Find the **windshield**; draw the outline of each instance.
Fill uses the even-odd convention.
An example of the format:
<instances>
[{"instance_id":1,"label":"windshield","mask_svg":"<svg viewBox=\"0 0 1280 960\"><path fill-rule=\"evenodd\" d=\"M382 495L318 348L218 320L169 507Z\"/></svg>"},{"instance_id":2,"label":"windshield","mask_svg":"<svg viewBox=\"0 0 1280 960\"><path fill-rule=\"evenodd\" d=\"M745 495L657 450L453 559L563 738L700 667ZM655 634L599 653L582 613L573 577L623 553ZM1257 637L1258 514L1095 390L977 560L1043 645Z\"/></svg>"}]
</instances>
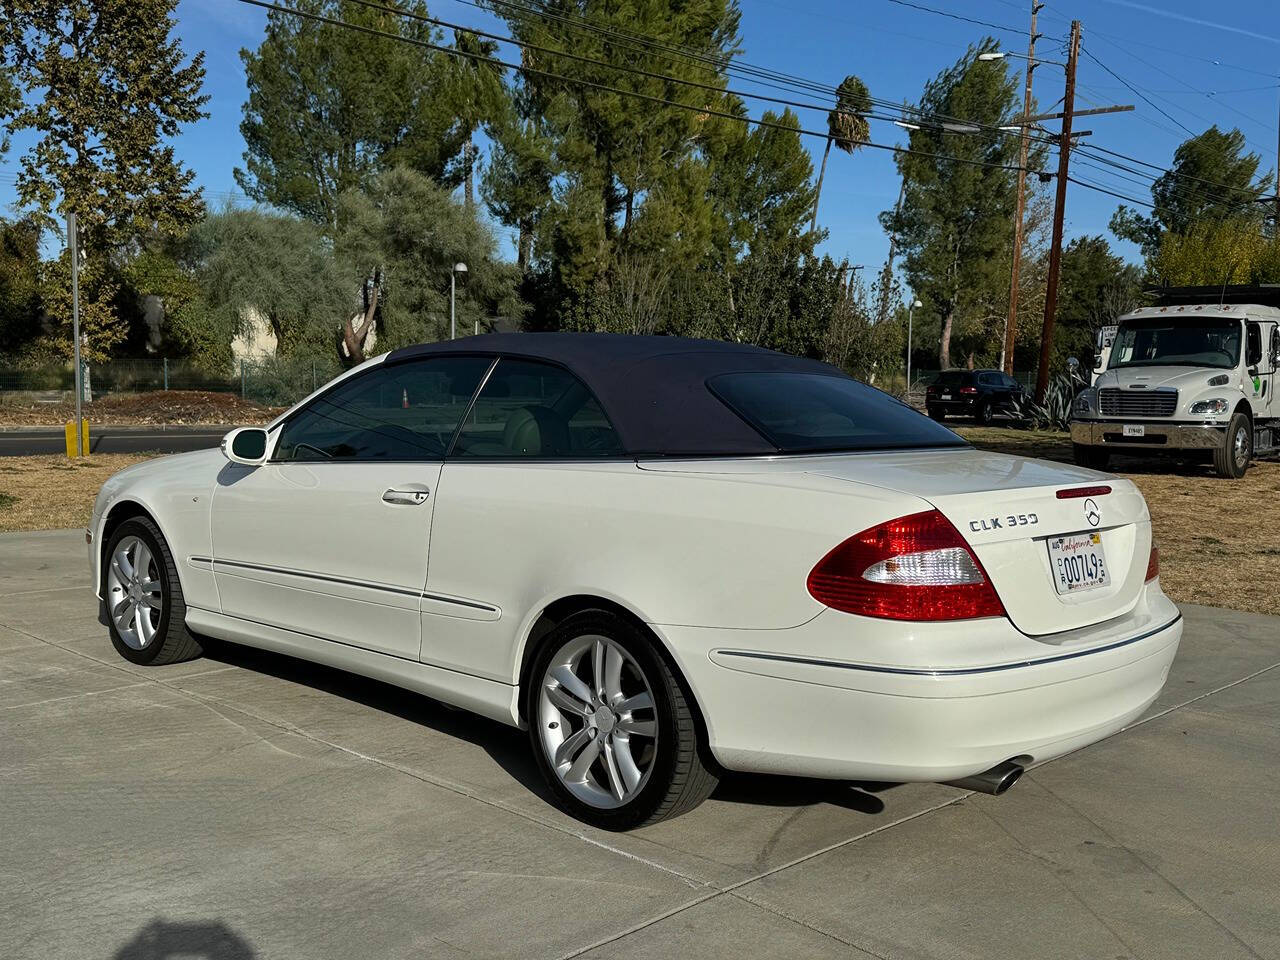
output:
<instances>
[{"instance_id":1,"label":"windshield","mask_svg":"<svg viewBox=\"0 0 1280 960\"><path fill-rule=\"evenodd\" d=\"M1129 320L1121 324L1115 337L1107 369L1126 367L1165 365L1207 367L1230 369L1238 364L1241 341L1241 322L1236 318L1180 317L1176 319L1160 317Z\"/></svg>"},{"instance_id":2,"label":"windshield","mask_svg":"<svg viewBox=\"0 0 1280 960\"><path fill-rule=\"evenodd\" d=\"M782 452L860 451L967 445L957 434L927 418L891 396L852 379L829 375L771 372L725 374L712 378L707 384L720 399Z\"/></svg>"}]
</instances>

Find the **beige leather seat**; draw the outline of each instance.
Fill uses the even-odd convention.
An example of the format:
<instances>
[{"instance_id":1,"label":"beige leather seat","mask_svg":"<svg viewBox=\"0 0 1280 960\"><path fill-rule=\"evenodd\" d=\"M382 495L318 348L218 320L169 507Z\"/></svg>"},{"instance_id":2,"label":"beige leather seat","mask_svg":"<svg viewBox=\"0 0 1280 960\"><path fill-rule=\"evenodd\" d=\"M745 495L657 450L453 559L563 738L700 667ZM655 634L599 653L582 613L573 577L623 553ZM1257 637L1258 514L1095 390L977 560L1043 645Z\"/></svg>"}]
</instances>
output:
<instances>
[{"instance_id":1,"label":"beige leather seat","mask_svg":"<svg viewBox=\"0 0 1280 960\"><path fill-rule=\"evenodd\" d=\"M570 452L569 429L565 418L552 409L542 406L527 406L516 410L508 417L503 434L503 444L511 456L567 456Z\"/></svg>"}]
</instances>

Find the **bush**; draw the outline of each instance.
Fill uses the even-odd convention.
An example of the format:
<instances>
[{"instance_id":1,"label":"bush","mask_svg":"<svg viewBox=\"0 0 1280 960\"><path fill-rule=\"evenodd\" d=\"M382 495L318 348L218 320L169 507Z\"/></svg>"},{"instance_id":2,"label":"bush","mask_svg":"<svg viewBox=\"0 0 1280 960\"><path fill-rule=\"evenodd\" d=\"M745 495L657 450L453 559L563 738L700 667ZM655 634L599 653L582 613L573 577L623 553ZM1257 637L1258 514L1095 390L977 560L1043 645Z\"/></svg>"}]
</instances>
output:
<instances>
[{"instance_id":1,"label":"bush","mask_svg":"<svg viewBox=\"0 0 1280 960\"><path fill-rule=\"evenodd\" d=\"M1036 402L1032 399L1025 399L1018 406L1018 415L1027 421L1034 429L1053 429L1065 431L1069 430L1073 403L1081 385L1077 380L1065 375L1059 375L1050 381L1042 404Z\"/></svg>"}]
</instances>

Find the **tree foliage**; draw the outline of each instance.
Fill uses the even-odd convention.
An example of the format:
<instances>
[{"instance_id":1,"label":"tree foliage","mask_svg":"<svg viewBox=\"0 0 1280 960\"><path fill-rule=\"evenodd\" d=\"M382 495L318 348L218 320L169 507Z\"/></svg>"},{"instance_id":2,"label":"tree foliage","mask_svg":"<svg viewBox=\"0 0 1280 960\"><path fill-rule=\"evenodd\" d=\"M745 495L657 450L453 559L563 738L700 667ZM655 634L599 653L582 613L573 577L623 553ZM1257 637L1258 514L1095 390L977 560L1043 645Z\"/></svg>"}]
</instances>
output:
<instances>
[{"instance_id":1,"label":"tree foliage","mask_svg":"<svg viewBox=\"0 0 1280 960\"><path fill-rule=\"evenodd\" d=\"M1095 349L1097 331L1100 327L1114 322L1117 317L1139 305L1141 301L1142 271L1113 252L1104 237L1095 235L1074 238L1065 248L1062 256L1057 316L1051 366L1059 370L1066 370L1066 358L1074 356L1089 368Z\"/></svg>"},{"instance_id":2,"label":"tree foliage","mask_svg":"<svg viewBox=\"0 0 1280 960\"><path fill-rule=\"evenodd\" d=\"M247 332L258 314L269 325L280 356L334 350L339 329L354 305L357 277L339 266L319 226L294 216L257 210L232 209L209 216L193 234L189 261L202 293L201 320L212 348Z\"/></svg>"},{"instance_id":3,"label":"tree foliage","mask_svg":"<svg viewBox=\"0 0 1280 960\"><path fill-rule=\"evenodd\" d=\"M1216 125L1182 143L1175 152L1172 167L1152 183L1151 194L1154 208L1149 216L1125 206L1118 207L1109 225L1116 236L1139 244L1148 258L1153 257L1167 234L1182 235L1204 221L1237 220L1252 223L1256 232L1261 226L1266 211L1257 201L1268 193L1274 178L1270 173L1256 179L1260 160L1257 154L1244 152L1246 140L1238 128L1223 132Z\"/></svg>"},{"instance_id":4,"label":"tree foliage","mask_svg":"<svg viewBox=\"0 0 1280 960\"><path fill-rule=\"evenodd\" d=\"M240 129L247 145L244 168L235 170L236 181L248 195L332 229L337 225L339 197L347 191L364 188L380 172L402 163L435 178L444 178L474 129L481 107L475 98L467 99L462 68L448 62L448 57L418 44L443 42L440 32L418 18L428 12L423 0L387 4L397 9L384 11L343 0L286 0L287 7L364 26L401 39L376 36L276 10L268 13L265 39L255 51L241 50L249 92Z\"/></svg>"},{"instance_id":5,"label":"tree foliage","mask_svg":"<svg viewBox=\"0 0 1280 960\"><path fill-rule=\"evenodd\" d=\"M1165 233L1149 263L1150 272L1158 283L1171 285L1212 285L1254 283L1280 284L1280 239L1265 236L1254 219L1228 218L1194 223L1183 233Z\"/></svg>"},{"instance_id":6,"label":"tree foliage","mask_svg":"<svg viewBox=\"0 0 1280 960\"><path fill-rule=\"evenodd\" d=\"M1015 165L1018 161L1018 139L987 129L962 134L926 125L910 133L911 153L899 153L896 162L905 184L901 209L880 214L883 227L897 236L909 285L940 322L938 358L942 367L950 367L956 346L967 352L980 350L999 335L1003 311L992 306L1007 302L1008 260L1016 195ZM1015 79L1008 74L1004 61L979 61L977 57L998 47L989 37L927 84L919 106L920 114L962 117L975 124L995 127L1019 110ZM1037 167L1043 158L1037 150L1031 154L1030 166Z\"/></svg>"},{"instance_id":7,"label":"tree foliage","mask_svg":"<svg viewBox=\"0 0 1280 960\"><path fill-rule=\"evenodd\" d=\"M39 250L42 230L38 218L28 217L15 221L0 219L0 355L12 355L18 352L38 335L41 317L40 264Z\"/></svg>"},{"instance_id":8,"label":"tree foliage","mask_svg":"<svg viewBox=\"0 0 1280 960\"><path fill-rule=\"evenodd\" d=\"M833 145L850 154L868 140L870 132L867 116L872 106L869 91L864 82L856 76L850 75L843 80L836 90L836 105L828 115L828 133L813 202L811 229L817 230L817 209L830 151Z\"/></svg>"},{"instance_id":9,"label":"tree foliage","mask_svg":"<svg viewBox=\"0 0 1280 960\"><path fill-rule=\"evenodd\" d=\"M75 210L88 256L93 259L151 229L180 234L203 210L198 190L192 188L193 172L183 169L168 142L185 125L200 119L207 98L200 93L204 72L202 52L186 63L180 42L171 36L177 0L0 0L0 52L27 95L7 120L10 132L31 131L35 141L19 159L17 192L20 205L36 209L46 219Z\"/></svg>"},{"instance_id":10,"label":"tree foliage","mask_svg":"<svg viewBox=\"0 0 1280 960\"><path fill-rule=\"evenodd\" d=\"M456 321L460 333L467 333L496 315L519 319L522 311L517 297L518 269L499 260L492 231L476 216L476 211L455 199L448 189L411 170L400 168L378 175L365 191L351 191L340 200L342 227L337 243L338 256L362 277L381 265L383 285L378 309L378 339L380 350L449 338L449 281L455 263L466 263L467 271L458 281L456 293Z\"/></svg>"}]
</instances>

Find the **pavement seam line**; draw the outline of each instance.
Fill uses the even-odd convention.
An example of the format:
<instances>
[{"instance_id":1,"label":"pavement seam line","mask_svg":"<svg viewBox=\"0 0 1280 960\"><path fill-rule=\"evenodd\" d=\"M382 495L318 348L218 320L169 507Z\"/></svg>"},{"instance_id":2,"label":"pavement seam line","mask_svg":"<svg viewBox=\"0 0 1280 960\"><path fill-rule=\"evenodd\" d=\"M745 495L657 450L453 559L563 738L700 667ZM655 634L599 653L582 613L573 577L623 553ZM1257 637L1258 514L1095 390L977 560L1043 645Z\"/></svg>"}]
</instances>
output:
<instances>
[{"instance_id":1,"label":"pavement seam line","mask_svg":"<svg viewBox=\"0 0 1280 960\"><path fill-rule=\"evenodd\" d=\"M1252 673L1194 697L1186 701L1166 708L1157 713L1139 720L1123 728L1119 733L1134 729L1144 724L1161 718L1177 710L1185 708L1202 700L1256 678L1280 666L1279 662L1257 670Z\"/></svg>"}]
</instances>

